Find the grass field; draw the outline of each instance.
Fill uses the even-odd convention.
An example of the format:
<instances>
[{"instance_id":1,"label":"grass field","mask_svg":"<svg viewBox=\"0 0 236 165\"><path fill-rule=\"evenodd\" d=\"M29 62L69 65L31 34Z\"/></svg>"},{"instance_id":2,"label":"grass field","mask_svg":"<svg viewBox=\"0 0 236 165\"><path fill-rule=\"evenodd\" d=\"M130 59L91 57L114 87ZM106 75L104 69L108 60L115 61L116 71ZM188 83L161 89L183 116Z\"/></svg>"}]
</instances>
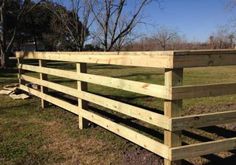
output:
<instances>
[{"instance_id":1,"label":"grass field","mask_svg":"<svg viewBox=\"0 0 236 165\"><path fill-rule=\"evenodd\" d=\"M40 107L40 100L36 97L26 100L14 101L10 98L6 96L0 96L0 164L83 164L162 164L162 159L111 133L97 126L83 130L78 130L77 116L62 110L58 107L52 106L43 110ZM93 65L89 67L88 72L93 74L104 75L120 78L159 84L163 84L163 70L146 68L125 67L113 66ZM185 69L184 73L184 84L201 84L222 82L236 82L236 67L214 67L210 68ZM210 112L230 110L236 109L236 95L228 96L193 99L184 100L183 115L192 114L198 114L204 112ZM113 89L95 85L89 84L89 91L95 93L143 107L154 110L163 110L163 101L159 99ZM184 131L183 139L185 143L193 143L215 139L223 138L225 136L235 136L236 125L232 124L215 127L211 127L202 129ZM216 155L210 155L199 158L187 160L193 164L209 164L208 161L212 161L212 164L222 163L231 164L235 159L232 153L228 153L224 152ZM0 89L6 84L17 82L16 73L12 70L0 71ZM66 85L76 87L76 82L66 79L50 76L49 80ZM67 66L53 65L50 67L65 67L68 69L74 69L74 66L68 64ZM99 109L108 111L105 109L91 105ZM162 133L161 129L155 131ZM29 73L34 76L37 75Z\"/></svg>"}]
</instances>

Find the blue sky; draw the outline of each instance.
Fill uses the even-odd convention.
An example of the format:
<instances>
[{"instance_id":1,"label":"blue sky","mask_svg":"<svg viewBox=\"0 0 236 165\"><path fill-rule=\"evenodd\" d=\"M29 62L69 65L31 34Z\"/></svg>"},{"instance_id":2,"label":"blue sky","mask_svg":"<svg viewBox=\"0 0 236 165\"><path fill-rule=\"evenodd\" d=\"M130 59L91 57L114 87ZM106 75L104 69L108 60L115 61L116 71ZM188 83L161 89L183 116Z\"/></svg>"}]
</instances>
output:
<instances>
[{"instance_id":1,"label":"blue sky","mask_svg":"<svg viewBox=\"0 0 236 165\"><path fill-rule=\"evenodd\" d=\"M141 29L145 32L146 31L155 31L155 27L160 26L165 26L176 29L182 34L184 34L187 39L193 41L203 41L207 40L208 36L217 29L217 27L228 24L232 21L232 19L236 18L236 8L231 10L226 7L229 0L162 0L161 7L160 9L157 4L150 5L145 12L146 17L144 18L155 26L151 27L144 27Z\"/></svg>"},{"instance_id":2,"label":"blue sky","mask_svg":"<svg viewBox=\"0 0 236 165\"><path fill-rule=\"evenodd\" d=\"M231 10L227 9L226 6L230 0L159 0L161 3L160 7L157 2L153 3L146 8L144 12L144 20L148 24L140 26L136 32L145 34L149 35L155 32L158 26L165 26L171 29L177 30L180 34L185 36L185 38L191 41L206 41L211 34L216 31L217 27L228 24L233 20L231 19L236 19L236 8ZM136 0L128 0L128 2L136 2ZM67 1L62 1L67 5Z\"/></svg>"}]
</instances>

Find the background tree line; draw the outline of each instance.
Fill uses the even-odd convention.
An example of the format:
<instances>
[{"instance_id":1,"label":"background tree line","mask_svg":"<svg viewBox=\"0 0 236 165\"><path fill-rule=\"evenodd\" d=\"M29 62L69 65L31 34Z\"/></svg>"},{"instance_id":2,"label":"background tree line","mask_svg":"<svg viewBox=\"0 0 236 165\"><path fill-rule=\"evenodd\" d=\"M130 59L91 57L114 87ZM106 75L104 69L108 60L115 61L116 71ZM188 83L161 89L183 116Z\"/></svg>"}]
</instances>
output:
<instances>
[{"instance_id":1,"label":"background tree line","mask_svg":"<svg viewBox=\"0 0 236 165\"><path fill-rule=\"evenodd\" d=\"M235 47L235 33L224 27L216 30L209 38L207 42L189 42L177 30L162 26L156 29L154 34L147 36L146 34L142 35L135 33L135 29L141 24L145 24L143 15L147 6L151 4L159 5L158 0L137 0L133 1L125 0L68 0L66 7L62 0L0 0L0 47L1 67L6 67L8 63L8 58L15 50L30 50L53 51L75 51L98 50L102 51L137 50L163 50L186 49L223 49ZM233 10L236 1L232 0L229 5Z\"/></svg>"},{"instance_id":2,"label":"background tree line","mask_svg":"<svg viewBox=\"0 0 236 165\"><path fill-rule=\"evenodd\" d=\"M233 31L234 27L230 28L229 24L224 26L221 26L217 28L215 32L214 32L209 36L207 41L203 42L188 41L185 37L185 36L178 32L177 30L166 27L161 27L156 29L158 30L149 37L143 37L136 41L128 44L123 47L123 50L137 50L141 51L156 50L184 50L205 49L235 49L236 43L236 34L234 30Z\"/></svg>"},{"instance_id":3,"label":"background tree line","mask_svg":"<svg viewBox=\"0 0 236 165\"><path fill-rule=\"evenodd\" d=\"M60 1L50 0L0 0L0 38L1 60L1 67L5 67L7 63L7 59L13 51L25 49L27 47L27 43L33 45L35 50L45 50L49 51L56 50L78 51L85 50L105 50L103 51L117 50L121 49L127 40L131 35L134 29L142 21L142 13L146 6L150 4L153 0L141 0L133 1L129 8L125 6L132 1L124 0L67 0L67 6Z\"/></svg>"}]
</instances>

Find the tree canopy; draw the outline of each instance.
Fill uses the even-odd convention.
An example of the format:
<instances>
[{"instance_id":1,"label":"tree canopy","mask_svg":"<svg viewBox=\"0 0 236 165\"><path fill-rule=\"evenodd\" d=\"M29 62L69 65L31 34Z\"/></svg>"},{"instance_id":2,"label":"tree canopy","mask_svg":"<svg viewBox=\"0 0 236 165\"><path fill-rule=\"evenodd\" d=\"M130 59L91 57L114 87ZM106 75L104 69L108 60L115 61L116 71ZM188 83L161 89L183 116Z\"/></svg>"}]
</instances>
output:
<instances>
[{"instance_id":1,"label":"tree canopy","mask_svg":"<svg viewBox=\"0 0 236 165\"><path fill-rule=\"evenodd\" d=\"M71 10L60 4L53 1L45 0L36 1L26 0L0 0L0 28L1 26L0 36L1 66L5 66L7 58L13 51L20 50L24 49L24 45L29 44L33 47L33 50L45 50L49 51L56 50L74 50L78 51L83 49L85 39L89 34L88 28L83 25L78 14L75 15L73 10ZM78 35L83 33L83 38Z\"/></svg>"},{"instance_id":2,"label":"tree canopy","mask_svg":"<svg viewBox=\"0 0 236 165\"><path fill-rule=\"evenodd\" d=\"M9 42L12 36L12 32L16 26L17 30L15 37L15 41L13 45L14 49L20 49L22 44L29 42L34 42L37 50L37 44L43 43L45 50L78 50L78 47L65 30L64 24L60 18L54 13L53 13L51 9L55 11L60 11L60 13L67 16L67 20L72 22L73 16L72 11L68 10L63 6L53 2L49 1L45 1L40 3L36 6L29 12L23 15L23 18L17 21L17 17L23 9L21 8L22 2L18 0L9 0L6 6L6 13L5 17L6 22L5 26L6 38L6 42ZM76 18L78 25L76 28L70 28L72 33L76 33L82 30L83 26L79 19L80 18ZM36 3L32 1L29 1L26 8L31 8ZM89 34L87 29L86 37ZM71 23L70 26L74 26Z\"/></svg>"}]
</instances>

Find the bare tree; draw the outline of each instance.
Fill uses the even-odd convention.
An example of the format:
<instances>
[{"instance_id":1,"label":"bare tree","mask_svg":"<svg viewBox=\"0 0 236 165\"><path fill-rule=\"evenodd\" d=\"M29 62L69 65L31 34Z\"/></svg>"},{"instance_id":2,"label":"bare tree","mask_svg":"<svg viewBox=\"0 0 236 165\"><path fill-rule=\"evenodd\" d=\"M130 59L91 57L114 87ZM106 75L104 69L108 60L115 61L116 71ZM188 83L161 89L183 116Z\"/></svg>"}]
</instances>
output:
<instances>
[{"instance_id":1,"label":"bare tree","mask_svg":"<svg viewBox=\"0 0 236 165\"><path fill-rule=\"evenodd\" d=\"M213 49L215 48L215 42L214 44L215 39L213 35L210 35L208 40L209 46L212 50Z\"/></svg>"},{"instance_id":2,"label":"bare tree","mask_svg":"<svg viewBox=\"0 0 236 165\"><path fill-rule=\"evenodd\" d=\"M18 24L24 16L34 9L41 1L35 2L37 3L32 3L31 0L24 0L22 3L22 4L19 9L18 13L16 17L16 23L12 33L9 41L7 42L6 43L5 33L6 29L5 28L5 12L7 12L5 9L6 4L7 0L2 0L0 6L0 24L1 28L0 33L0 49L1 57L1 68L5 68L6 66L6 62L8 58L9 57L7 57L11 50L14 42L18 28Z\"/></svg>"},{"instance_id":3,"label":"bare tree","mask_svg":"<svg viewBox=\"0 0 236 165\"><path fill-rule=\"evenodd\" d=\"M61 29L65 35L68 39L68 42L75 46L75 50L82 50L84 47L84 45L89 34L89 29L91 26L94 20L92 17L90 5L93 3L91 1L83 0L69 0L69 6L71 7L70 11L63 10L52 5L48 3L47 2L46 6L56 17L58 23L59 21L63 28L63 30ZM63 2L59 0L57 2L57 4L63 6ZM56 1L51 1L54 2Z\"/></svg>"},{"instance_id":4,"label":"bare tree","mask_svg":"<svg viewBox=\"0 0 236 165\"><path fill-rule=\"evenodd\" d=\"M234 48L235 44L235 36L234 32L233 32L226 26L222 26L218 28L216 32L211 35L208 40L209 40L208 42L210 46L210 48L215 49L221 49Z\"/></svg>"},{"instance_id":5,"label":"bare tree","mask_svg":"<svg viewBox=\"0 0 236 165\"><path fill-rule=\"evenodd\" d=\"M161 46L162 50L166 50L168 44L175 39L179 38L178 33L174 30L172 30L168 28L163 26L164 27L160 27L154 37L154 41L155 39L160 46Z\"/></svg>"},{"instance_id":6,"label":"bare tree","mask_svg":"<svg viewBox=\"0 0 236 165\"><path fill-rule=\"evenodd\" d=\"M225 4L225 8L228 10L231 10L235 8L236 6L236 0L227 0Z\"/></svg>"},{"instance_id":7,"label":"bare tree","mask_svg":"<svg viewBox=\"0 0 236 165\"><path fill-rule=\"evenodd\" d=\"M126 7L127 3L131 3L126 0L95 0L94 4L90 5L97 24L96 28L96 32L94 35L96 39L103 47L105 51L109 51L113 49L120 49L125 41L128 37L133 31L137 24L141 23L142 15L142 13L144 9L152 0L139 0L135 1L136 3L132 9L132 5L130 5L127 9Z\"/></svg>"}]
</instances>

